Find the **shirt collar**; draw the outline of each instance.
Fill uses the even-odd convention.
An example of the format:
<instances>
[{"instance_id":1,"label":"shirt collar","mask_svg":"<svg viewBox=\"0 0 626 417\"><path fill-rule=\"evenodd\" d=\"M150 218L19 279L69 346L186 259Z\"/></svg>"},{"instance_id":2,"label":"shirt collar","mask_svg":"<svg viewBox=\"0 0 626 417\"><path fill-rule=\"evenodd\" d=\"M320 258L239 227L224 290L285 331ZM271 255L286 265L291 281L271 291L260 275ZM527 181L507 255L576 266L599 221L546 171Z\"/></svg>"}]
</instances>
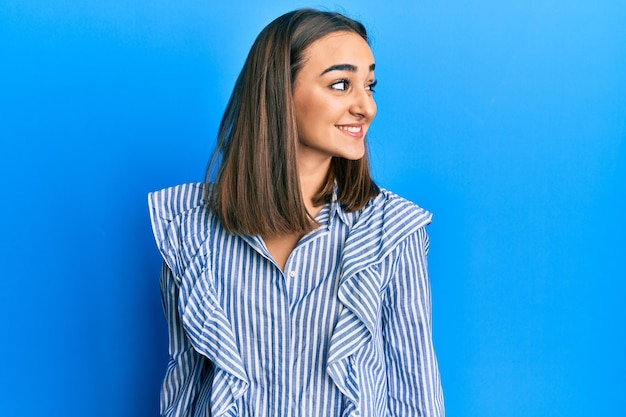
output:
<instances>
[{"instance_id":1,"label":"shirt collar","mask_svg":"<svg viewBox=\"0 0 626 417\"><path fill-rule=\"evenodd\" d=\"M335 181L333 188L333 190L329 204L328 215L328 221L327 223L329 230L333 225L335 218L339 218L345 225L349 225L352 223L350 217L350 213L346 213L343 208L341 203L338 199L338 187Z\"/></svg>"},{"instance_id":2,"label":"shirt collar","mask_svg":"<svg viewBox=\"0 0 626 417\"><path fill-rule=\"evenodd\" d=\"M337 188L336 183L333 188L333 191L331 196L327 203L325 204L315 218L316 222L321 226L317 230L329 230L333 227L334 219L340 210L340 204L337 200Z\"/></svg>"}]
</instances>

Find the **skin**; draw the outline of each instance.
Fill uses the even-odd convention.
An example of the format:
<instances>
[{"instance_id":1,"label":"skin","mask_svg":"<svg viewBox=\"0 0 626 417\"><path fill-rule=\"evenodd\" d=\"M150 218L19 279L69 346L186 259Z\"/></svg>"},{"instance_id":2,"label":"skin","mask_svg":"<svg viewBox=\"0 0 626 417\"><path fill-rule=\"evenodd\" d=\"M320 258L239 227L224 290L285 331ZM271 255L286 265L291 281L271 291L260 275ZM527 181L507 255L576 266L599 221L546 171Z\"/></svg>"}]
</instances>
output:
<instances>
[{"instance_id":1,"label":"skin","mask_svg":"<svg viewBox=\"0 0 626 417\"><path fill-rule=\"evenodd\" d=\"M297 147L297 160L304 200L311 212L315 210L311 202L312 197L324 182L333 156L354 160L362 158L365 152L364 137L376 113L376 105L372 95L372 87L374 83L374 58L368 43L357 34L349 32L335 32L321 38L310 45L305 53L305 62L296 78L293 89L293 96L299 139Z\"/></svg>"},{"instance_id":2,"label":"skin","mask_svg":"<svg viewBox=\"0 0 626 417\"><path fill-rule=\"evenodd\" d=\"M362 158L365 152L364 137L376 113L376 105L372 95L374 83L374 58L368 43L357 34L349 32L336 32L325 36L312 43L305 52L305 61L296 78L293 88L293 96L299 139L297 146L297 161L304 202L309 213L314 217L322 208L313 204L313 197L324 182L333 156L354 160ZM265 245L282 271L289 256L302 236L296 234L264 236Z\"/></svg>"}]
</instances>

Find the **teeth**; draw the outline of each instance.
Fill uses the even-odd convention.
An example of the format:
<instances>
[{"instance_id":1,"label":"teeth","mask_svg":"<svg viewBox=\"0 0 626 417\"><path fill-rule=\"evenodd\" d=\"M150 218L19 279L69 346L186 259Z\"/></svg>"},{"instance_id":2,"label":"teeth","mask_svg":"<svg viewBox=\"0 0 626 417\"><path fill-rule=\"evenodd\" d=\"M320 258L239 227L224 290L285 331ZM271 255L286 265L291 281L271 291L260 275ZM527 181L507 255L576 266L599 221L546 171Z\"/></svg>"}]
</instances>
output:
<instances>
[{"instance_id":1,"label":"teeth","mask_svg":"<svg viewBox=\"0 0 626 417\"><path fill-rule=\"evenodd\" d=\"M339 129L352 133L357 133L361 131L361 127L359 126L338 126Z\"/></svg>"}]
</instances>

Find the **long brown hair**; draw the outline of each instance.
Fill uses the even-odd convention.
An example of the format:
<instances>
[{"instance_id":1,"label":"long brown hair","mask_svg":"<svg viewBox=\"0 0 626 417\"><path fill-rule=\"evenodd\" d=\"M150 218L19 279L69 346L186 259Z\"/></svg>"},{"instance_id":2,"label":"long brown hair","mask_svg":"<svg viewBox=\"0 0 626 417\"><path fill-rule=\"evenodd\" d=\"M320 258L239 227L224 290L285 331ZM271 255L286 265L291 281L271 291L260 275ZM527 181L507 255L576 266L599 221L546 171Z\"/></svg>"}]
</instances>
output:
<instances>
[{"instance_id":1,"label":"long brown hair","mask_svg":"<svg viewBox=\"0 0 626 417\"><path fill-rule=\"evenodd\" d=\"M288 233L308 233L315 225L305 207L301 192L296 162L297 127L292 96L292 85L305 60L304 53L307 47L324 36L337 31L355 32L368 42L366 29L361 23L337 13L305 9L301 9L280 16L262 30L251 48L228 103L219 128L216 146L208 166L205 180L206 196L211 207L227 231L234 233L269 235ZM356 161L333 157L325 185L318 191L314 203L318 205L327 202L332 195L336 183L338 200L346 211L358 210L380 192L370 175L367 151L364 157ZM219 162L219 168L215 182L212 186L210 178Z\"/></svg>"}]
</instances>

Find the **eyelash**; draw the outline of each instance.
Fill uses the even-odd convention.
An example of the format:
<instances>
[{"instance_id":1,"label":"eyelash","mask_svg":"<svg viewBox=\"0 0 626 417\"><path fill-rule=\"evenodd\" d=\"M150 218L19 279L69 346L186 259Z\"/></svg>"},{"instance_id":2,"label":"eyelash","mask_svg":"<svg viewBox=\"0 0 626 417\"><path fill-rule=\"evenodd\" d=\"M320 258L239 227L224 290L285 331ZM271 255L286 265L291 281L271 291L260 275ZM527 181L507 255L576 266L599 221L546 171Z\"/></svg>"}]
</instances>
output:
<instances>
[{"instance_id":1,"label":"eyelash","mask_svg":"<svg viewBox=\"0 0 626 417\"><path fill-rule=\"evenodd\" d=\"M336 81L332 83L330 87L335 90L338 91L346 91L350 85L351 84L350 80L346 79L342 79ZM375 88L377 84L376 80L372 82L367 86L367 89L373 93L375 92ZM340 84L344 84L344 88L337 88L334 86L336 86Z\"/></svg>"}]
</instances>

